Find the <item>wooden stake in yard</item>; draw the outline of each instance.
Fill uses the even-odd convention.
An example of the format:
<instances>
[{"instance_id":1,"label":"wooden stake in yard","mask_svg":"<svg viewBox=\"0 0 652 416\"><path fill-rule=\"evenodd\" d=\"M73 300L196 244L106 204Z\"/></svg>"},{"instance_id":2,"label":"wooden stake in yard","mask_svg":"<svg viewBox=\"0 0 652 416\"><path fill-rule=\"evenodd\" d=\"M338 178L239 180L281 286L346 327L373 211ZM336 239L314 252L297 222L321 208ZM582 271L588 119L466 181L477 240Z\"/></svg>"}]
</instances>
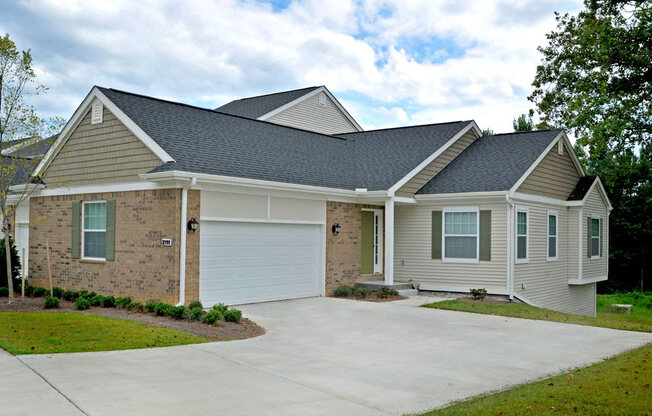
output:
<instances>
[{"instance_id":1,"label":"wooden stake in yard","mask_svg":"<svg viewBox=\"0 0 652 416\"><path fill-rule=\"evenodd\" d=\"M21 299L24 300L25 288L25 248L22 248L22 274L21 281L22 279L21 288Z\"/></svg>"},{"instance_id":2,"label":"wooden stake in yard","mask_svg":"<svg viewBox=\"0 0 652 416\"><path fill-rule=\"evenodd\" d=\"M49 242L50 241L46 240L46 253L48 268L48 272L50 291L50 296L54 297L53 296L53 292L52 277L51 269L50 254Z\"/></svg>"}]
</instances>

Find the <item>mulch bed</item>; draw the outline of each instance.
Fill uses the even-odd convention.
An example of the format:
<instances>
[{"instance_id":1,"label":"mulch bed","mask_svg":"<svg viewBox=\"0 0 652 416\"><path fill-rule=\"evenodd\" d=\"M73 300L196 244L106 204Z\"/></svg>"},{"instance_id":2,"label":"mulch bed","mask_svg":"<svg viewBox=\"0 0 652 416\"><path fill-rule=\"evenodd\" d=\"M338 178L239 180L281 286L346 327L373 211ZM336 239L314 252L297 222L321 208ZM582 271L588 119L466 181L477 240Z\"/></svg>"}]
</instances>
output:
<instances>
[{"instance_id":1,"label":"mulch bed","mask_svg":"<svg viewBox=\"0 0 652 416\"><path fill-rule=\"evenodd\" d=\"M492 298L486 298L477 300L472 298L473 297L461 297L463 298L458 298L455 300L472 303L477 303L498 304L507 304L510 302L506 301Z\"/></svg>"},{"instance_id":2,"label":"mulch bed","mask_svg":"<svg viewBox=\"0 0 652 416\"><path fill-rule=\"evenodd\" d=\"M59 308L55 309L43 309L44 298L26 298L21 301L19 295L12 304L8 304L8 297L0 297L0 312L69 312L100 315L111 318L136 321L151 326L164 327L191 333L199 337L215 341L232 340L237 340L255 337L265 334L265 329L254 322L244 318L238 323L220 321L218 326L209 325L199 322L191 322L184 320L178 320L162 316L157 316L147 313L136 313L120 308L111 308L93 307L83 311L77 310L72 302L61 300Z\"/></svg>"},{"instance_id":3,"label":"mulch bed","mask_svg":"<svg viewBox=\"0 0 652 416\"><path fill-rule=\"evenodd\" d=\"M329 296L338 299L345 299L361 301L372 302L390 302L394 301L407 299L407 297L396 295L398 296L391 296L388 298L380 298L373 293L371 293L364 298L357 298L353 294L345 297L343 296Z\"/></svg>"}]
</instances>

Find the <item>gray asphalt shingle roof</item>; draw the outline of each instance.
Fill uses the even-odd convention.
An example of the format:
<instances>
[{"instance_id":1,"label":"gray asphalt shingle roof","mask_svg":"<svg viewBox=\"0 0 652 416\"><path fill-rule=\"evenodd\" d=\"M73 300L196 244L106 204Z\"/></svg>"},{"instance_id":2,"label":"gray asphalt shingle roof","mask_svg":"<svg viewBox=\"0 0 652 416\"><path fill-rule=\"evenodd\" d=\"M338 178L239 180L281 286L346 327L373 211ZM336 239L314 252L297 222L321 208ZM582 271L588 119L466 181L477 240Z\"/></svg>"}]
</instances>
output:
<instances>
[{"instance_id":1,"label":"gray asphalt shingle roof","mask_svg":"<svg viewBox=\"0 0 652 416\"><path fill-rule=\"evenodd\" d=\"M258 118L282 106L319 88L318 86L311 87L288 91L240 99L232 101L214 110L225 113L250 118Z\"/></svg>"},{"instance_id":2,"label":"gray asphalt shingle roof","mask_svg":"<svg viewBox=\"0 0 652 416\"><path fill-rule=\"evenodd\" d=\"M120 91L98 87L104 94L168 153L176 161L164 164L150 172L160 172L173 170L346 189L365 188L372 190L388 189L467 125L468 121L372 131L332 136L171 102Z\"/></svg>"},{"instance_id":3,"label":"gray asphalt shingle roof","mask_svg":"<svg viewBox=\"0 0 652 416\"><path fill-rule=\"evenodd\" d=\"M567 199L568 201L577 200L583 200L589 190L597 178L597 175L586 175L588 176L581 177L576 185L576 186Z\"/></svg>"},{"instance_id":4,"label":"gray asphalt shingle roof","mask_svg":"<svg viewBox=\"0 0 652 416\"><path fill-rule=\"evenodd\" d=\"M428 194L497 191L509 190L536 160L562 129L503 134L482 137L478 139L417 192L417 194Z\"/></svg>"}]
</instances>

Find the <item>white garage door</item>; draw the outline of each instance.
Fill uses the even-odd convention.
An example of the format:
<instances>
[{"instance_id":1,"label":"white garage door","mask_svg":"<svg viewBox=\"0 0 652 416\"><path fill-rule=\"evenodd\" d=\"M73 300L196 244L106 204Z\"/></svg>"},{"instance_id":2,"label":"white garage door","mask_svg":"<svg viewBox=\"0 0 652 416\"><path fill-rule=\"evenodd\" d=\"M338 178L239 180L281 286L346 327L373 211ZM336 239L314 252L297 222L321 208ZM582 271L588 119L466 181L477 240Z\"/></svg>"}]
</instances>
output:
<instances>
[{"instance_id":1,"label":"white garage door","mask_svg":"<svg viewBox=\"0 0 652 416\"><path fill-rule=\"evenodd\" d=\"M322 260L321 225L202 221L200 227L200 300L206 307L221 302L230 305L314 296L320 296Z\"/></svg>"}]
</instances>

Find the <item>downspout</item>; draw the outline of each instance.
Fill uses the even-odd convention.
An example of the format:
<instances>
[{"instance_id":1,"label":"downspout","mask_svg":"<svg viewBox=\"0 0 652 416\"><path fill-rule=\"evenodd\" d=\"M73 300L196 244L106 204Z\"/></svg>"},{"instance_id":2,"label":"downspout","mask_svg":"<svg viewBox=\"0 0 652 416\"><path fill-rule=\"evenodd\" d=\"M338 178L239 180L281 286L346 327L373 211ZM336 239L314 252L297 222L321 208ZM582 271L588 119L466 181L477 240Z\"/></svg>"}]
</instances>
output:
<instances>
[{"instance_id":1,"label":"downspout","mask_svg":"<svg viewBox=\"0 0 652 416\"><path fill-rule=\"evenodd\" d=\"M505 196L508 207L507 241L507 277L506 277L508 288L509 298L511 302L514 297L514 260L513 256L514 246L513 238L514 232L513 233L514 221L514 206L512 198L508 191Z\"/></svg>"},{"instance_id":2,"label":"downspout","mask_svg":"<svg viewBox=\"0 0 652 416\"><path fill-rule=\"evenodd\" d=\"M385 210L384 214L385 224L385 230L384 228L385 235L384 254L385 258L384 279L384 284L390 286L394 284L394 279L393 275L394 267L394 208L395 202L394 197L394 193L390 191L388 198L385 202Z\"/></svg>"},{"instance_id":3,"label":"downspout","mask_svg":"<svg viewBox=\"0 0 652 416\"><path fill-rule=\"evenodd\" d=\"M180 240L180 253L179 296L179 301L178 305L183 306L185 302L186 262L186 254L187 250L186 246L187 234L187 207L188 203L187 199L188 193L188 189L194 187L197 181L196 177L192 177L186 186L182 187L181 203Z\"/></svg>"}]
</instances>

